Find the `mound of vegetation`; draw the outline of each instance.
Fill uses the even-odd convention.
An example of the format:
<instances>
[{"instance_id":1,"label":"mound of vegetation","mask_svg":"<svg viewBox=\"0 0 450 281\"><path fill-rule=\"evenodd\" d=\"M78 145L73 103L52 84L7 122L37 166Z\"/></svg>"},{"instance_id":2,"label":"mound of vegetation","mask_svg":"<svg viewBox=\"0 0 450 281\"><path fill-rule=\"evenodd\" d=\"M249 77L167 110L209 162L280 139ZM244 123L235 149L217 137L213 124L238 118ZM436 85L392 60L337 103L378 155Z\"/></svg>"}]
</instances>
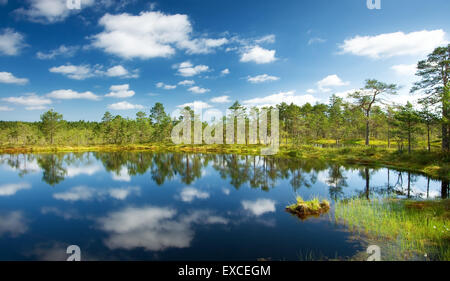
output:
<instances>
[{"instance_id":1,"label":"mound of vegetation","mask_svg":"<svg viewBox=\"0 0 450 281\"><path fill-rule=\"evenodd\" d=\"M330 203L326 200L319 201L319 199L315 198L309 201L304 201L301 196L297 196L296 203L286 207L286 211L297 216L301 219L304 220L312 216L317 217L324 213L328 212L330 208Z\"/></svg>"}]
</instances>

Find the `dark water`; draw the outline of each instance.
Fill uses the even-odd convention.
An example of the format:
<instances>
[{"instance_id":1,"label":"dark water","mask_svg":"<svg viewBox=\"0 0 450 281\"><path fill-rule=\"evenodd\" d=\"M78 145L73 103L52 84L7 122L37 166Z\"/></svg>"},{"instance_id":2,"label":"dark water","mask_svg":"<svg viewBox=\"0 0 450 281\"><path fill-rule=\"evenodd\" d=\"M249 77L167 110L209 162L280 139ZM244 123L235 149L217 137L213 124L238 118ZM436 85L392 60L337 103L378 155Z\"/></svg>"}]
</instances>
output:
<instances>
[{"instance_id":1,"label":"dark water","mask_svg":"<svg viewBox=\"0 0 450 281\"><path fill-rule=\"evenodd\" d=\"M411 173L385 169L375 169L362 166L345 166L317 161L302 161L248 156L224 155L132 153L72 153L68 154L16 155L0 155L0 260L63 260L67 259L66 248L70 245L79 245L83 260L256 260L261 258L275 260L299 260L307 258L346 258L365 250L365 245L352 239L342 227L333 223L328 215L303 221L285 212L286 205L294 202L296 193L307 199L315 197L334 199L355 196L378 196L393 192L399 196L422 197L441 197L441 182Z\"/></svg>"}]
</instances>

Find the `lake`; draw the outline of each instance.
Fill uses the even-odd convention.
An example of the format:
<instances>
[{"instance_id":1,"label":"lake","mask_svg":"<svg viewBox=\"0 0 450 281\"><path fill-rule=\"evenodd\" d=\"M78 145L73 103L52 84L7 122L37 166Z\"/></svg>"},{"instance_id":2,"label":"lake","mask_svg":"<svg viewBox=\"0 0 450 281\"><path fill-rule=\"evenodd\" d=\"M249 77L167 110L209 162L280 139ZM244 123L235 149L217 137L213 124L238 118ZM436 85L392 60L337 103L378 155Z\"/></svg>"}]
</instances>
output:
<instances>
[{"instance_id":1,"label":"lake","mask_svg":"<svg viewBox=\"0 0 450 281\"><path fill-rule=\"evenodd\" d=\"M372 197L393 194L400 197L432 198L441 196L441 182L417 174L390 169L328 163L316 160L296 160L257 156L137 152L120 152L114 153L90 152L86 153L0 155L0 260L67 260L66 248L70 245L80 246L82 260L303 260L309 258L349 258L366 249L368 245L362 240L352 239L352 235L331 219L333 207L329 214L302 220L286 212L285 207L294 202L297 194L307 200L317 197L333 200L356 196Z\"/></svg>"}]
</instances>

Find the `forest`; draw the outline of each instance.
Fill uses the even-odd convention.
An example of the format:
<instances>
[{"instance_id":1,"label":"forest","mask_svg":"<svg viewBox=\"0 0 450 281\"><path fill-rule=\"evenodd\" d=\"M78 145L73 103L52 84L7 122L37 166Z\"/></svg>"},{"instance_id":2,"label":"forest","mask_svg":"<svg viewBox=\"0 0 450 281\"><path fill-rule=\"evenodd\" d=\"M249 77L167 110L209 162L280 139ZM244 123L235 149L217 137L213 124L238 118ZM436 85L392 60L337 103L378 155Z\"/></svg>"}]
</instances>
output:
<instances>
[{"instance_id":1,"label":"forest","mask_svg":"<svg viewBox=\"0 0 450 281\"><path fill-rule=\"evenodd\" d=\"M349 94L347 98L332 95L327 104L320 103L312 105L308 103L301 106L282 102L275 107L279 110L280 126L280 144L285 145L303 145L307 144L334 145L354 145L381 146L410 152L414 150L436 150L449 151L450 135L449 124L450 116L450 87L448 79L450 71L450 45L436 49L424 60L417 63L417 75L420 79L411 90L411 93L423 94L418 104L395 105L389 102L389 97L398 93L399 85L386 83L373 79L365 80L365 86L359 90ZM49 110L41 115L40 121L32 122L22 122L0 121L0 147L41 146L79 146L169 143L171 130L184 117L180 116L170 116L166 111L163 104L156 102L149 112L139 111L134 119L124 117L106 112L98 122L90 121L65 121L62 114ZM237 101L229 109L237 115L243 116L249 123L249 113L252 108L246 108ZM186 109L193 113L192 109L187 107ZM207 122L202 125L206 128Z\"/></svg>"}]
</instances>

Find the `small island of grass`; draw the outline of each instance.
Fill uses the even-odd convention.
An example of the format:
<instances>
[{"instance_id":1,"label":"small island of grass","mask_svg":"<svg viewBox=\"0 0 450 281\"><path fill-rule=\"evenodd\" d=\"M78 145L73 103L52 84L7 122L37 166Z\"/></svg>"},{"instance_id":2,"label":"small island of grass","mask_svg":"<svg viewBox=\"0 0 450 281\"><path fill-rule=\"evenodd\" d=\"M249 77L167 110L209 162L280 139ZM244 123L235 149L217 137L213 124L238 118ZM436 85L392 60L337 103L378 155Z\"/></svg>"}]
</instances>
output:
<instances>
[{"instance_id":1,"label":"small island of grass","mask_svg":"<svg viewBox=\"0 0 450 281\"><path fill-rule=\"evenodd\" d=\"M328 212L330 208L330 203L326 200L319 201L319 199L315 198L309 201L304 201L302 197L297 196L296 203L286 207L286 211L297 216L301 219L304 220L311 216L317 217L324 213Z\"/></svg>"}]
</instances>

